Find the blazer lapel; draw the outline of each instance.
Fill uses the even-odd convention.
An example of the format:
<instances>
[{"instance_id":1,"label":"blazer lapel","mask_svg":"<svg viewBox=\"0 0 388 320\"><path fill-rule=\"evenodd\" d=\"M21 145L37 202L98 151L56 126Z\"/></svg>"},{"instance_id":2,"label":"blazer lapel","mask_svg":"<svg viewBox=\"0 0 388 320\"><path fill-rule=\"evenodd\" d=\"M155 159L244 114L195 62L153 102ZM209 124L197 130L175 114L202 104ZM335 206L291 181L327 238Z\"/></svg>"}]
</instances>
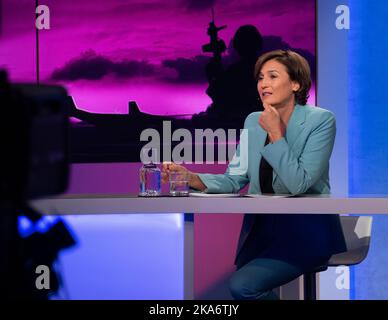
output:
<instances>
[{"instance_id":1,"label":"blazer lapel","mask_svg":"<svg viewBox=\"0 0 388 320\"><path fill-rule=\"evenodd\" d=\"M303 131L306 117L306 111L304 107L300 105L297 104L295 107L287 125L286 133L286 137L285 138L291 150L297 139L301 136L301 132ZM274 187L275 183L275 182L277 178L277 175L275 171L273 171L273 179L272 183Z\"/></svg>"},{"instance_id":2,"label":"blazer lapel","mask_svg":"<svg viewBox=\"0 0 388 320\"><path fill-rule=\"evenodd\" d=\"M261 150L264 146L267 134L267 133L260 125L256 125L258 126L254 128L251 140L249 146L252 147L252 158L251 160L253 165L252 168L254 170L252 173L251 179L251 183L253 182L254 183L254 187L252 191L259 193L261 193L261 190L259 180L259 167L261 159Z\"/></svg>"},{"instance_id":3,"label":"blazer lapel","mask_svg":"<svg viewBox=\"0 0 388 320\"><path fill-rule=\"evenodd\" d=\"M303 125L305 122L306 116L306 112L304 107L299 105L296 105L287 125L286 134L286 139L289 146L291 148L300 135L304 127Z\"/></svg>"}]
</instances>

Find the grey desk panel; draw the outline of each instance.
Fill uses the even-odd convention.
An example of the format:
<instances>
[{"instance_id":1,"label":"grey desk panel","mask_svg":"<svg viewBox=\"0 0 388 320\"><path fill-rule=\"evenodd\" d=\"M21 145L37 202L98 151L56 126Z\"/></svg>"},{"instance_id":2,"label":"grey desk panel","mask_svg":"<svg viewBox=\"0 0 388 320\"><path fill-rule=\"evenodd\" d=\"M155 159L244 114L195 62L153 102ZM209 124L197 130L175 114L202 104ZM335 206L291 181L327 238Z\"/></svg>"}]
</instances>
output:
<instances>
[{"instance_id":1,"label":"grey desk panel","mask_svg":"<svg viewBox=\"0 0 388 320\"><path fill-rule=\"evenodd\" d=\"M290 214L297 213L346 214L350 213L359 214L388 214L388 197L361 197L353 198L322 195L314 196L308 195L297 197L275 198L268 197L262 198L235 197L231 198L214 197L210 198L190 197L176 198L170 197L140 198L132 194L116 194L92 195L82 194L80 195L68 195L57 197L31 201L30 204L41 213L53 215L82 214L120 214L143 213L182 213L186 212L211 213L270 213L274 214L281 213Z\"/></svg>"}]
</instances>

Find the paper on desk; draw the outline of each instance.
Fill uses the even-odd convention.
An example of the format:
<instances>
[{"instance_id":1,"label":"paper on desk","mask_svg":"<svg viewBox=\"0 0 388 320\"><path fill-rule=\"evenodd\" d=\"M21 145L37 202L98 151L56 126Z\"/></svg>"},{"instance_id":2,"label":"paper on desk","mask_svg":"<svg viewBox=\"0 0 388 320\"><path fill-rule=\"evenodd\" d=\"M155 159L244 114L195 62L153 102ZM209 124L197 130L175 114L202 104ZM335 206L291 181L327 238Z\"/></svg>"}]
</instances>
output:
<instances>
[{"instance_id":1,"label":"paper on desk","mask_svg":"<svg viewBox=\"0 0 388 320\"><path fill-rule=\"evenodd\" d=\"M247 197L258 198L284 198L292 196L289 194L279 194L271 195L255 194L248 194L244 195Z\"/></svg>"},{"instance_id":2,"label":"paper on desk","mask_svg":"<svg viewBox=\"0 0 388 320\"><path fill-rule=\"evenodd\" d=\"M196 192L192 192L194 193L189 193L190 196L199 197L240 197L241 195L237 193L210 193Z\"/></svg>"}]
</instances>

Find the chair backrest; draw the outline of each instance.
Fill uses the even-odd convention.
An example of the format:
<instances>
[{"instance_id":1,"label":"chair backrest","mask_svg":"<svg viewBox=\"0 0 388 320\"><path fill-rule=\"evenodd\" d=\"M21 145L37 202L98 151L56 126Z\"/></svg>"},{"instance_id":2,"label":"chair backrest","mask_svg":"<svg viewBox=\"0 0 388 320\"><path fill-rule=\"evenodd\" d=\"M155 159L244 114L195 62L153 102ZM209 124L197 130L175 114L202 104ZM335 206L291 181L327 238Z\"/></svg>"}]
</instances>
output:
<instances>
[{"instance_id":1,"label":"chair backrest","mask_svg":"<svg viewBox=\"0 0 388 320\"><path fill-rule=\"evenodd\" d=\"M372 216L341 216L340 218L341 224L347 247L347 251L342 253L336 254L331 257L327 266L350 265L354 265L359 263L363 261L366 257L369 250L371 236L372 226Z\"/></svg>"}]
</instances>

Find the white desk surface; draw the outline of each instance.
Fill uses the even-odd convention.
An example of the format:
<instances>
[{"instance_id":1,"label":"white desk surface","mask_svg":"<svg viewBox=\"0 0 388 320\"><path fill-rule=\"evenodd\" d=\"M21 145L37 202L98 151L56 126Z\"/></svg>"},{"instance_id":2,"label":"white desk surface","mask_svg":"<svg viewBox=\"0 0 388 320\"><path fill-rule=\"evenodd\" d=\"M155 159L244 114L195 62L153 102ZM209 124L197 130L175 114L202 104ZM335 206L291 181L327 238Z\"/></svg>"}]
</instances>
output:
<instances>
[{"instance_id":1,"label":"white desk surface","mask_svg":"<svg viewBox=\"0 0 388 320\"><path fill-rule=\"evenodd\" d=\"M274 198L269 197L261 198L238 197L228 198L172 197L141 198L134 194L79 194L75 195L66 195L30 201L31 206L43 214L58 215L103 214L159 213L255 213L290 214L294 213L351 214L388 214L388 195L364 195L348 197L344 196L322 195L305 195L296 197Z\"/></svg>"}]
</instances>

